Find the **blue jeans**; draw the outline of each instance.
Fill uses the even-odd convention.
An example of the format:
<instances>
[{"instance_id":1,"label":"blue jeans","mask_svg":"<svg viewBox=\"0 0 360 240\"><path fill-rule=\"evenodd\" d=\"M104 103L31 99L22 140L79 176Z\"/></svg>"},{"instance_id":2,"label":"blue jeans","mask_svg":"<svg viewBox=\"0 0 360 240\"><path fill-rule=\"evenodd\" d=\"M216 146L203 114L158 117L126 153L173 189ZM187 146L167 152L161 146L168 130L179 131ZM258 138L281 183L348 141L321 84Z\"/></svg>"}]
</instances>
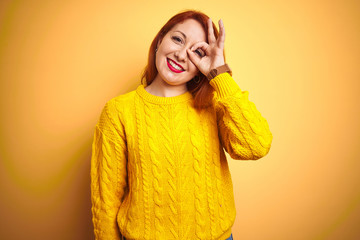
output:
<instances>
[{"instance_id":1,"label":"blue jeans","mask_svg":"<svg viewBox=\"0 0 360 240\"><path fill-rule=\"evenodd\" d=\"M225 240L233 240L233 237L231 233L231 236Z\"/></svg>"}]
</instances>

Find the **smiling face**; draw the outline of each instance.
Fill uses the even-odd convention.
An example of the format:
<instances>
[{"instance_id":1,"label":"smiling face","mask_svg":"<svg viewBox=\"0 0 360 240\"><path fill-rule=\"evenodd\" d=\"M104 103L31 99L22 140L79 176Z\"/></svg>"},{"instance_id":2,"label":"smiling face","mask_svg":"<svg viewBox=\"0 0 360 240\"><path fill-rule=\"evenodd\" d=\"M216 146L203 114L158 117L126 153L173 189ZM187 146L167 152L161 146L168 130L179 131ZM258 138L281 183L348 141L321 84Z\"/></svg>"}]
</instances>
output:
<instances>
[{"instance_id":1,"label":"smiling face","mask_svg":"<svg viewBox=\"0 0 360 240\"><path fill-rule=\"evenodd\" d=\"M176 24L163 38L161 42L158 45L158 49L156 53L156 62L155 62L158 73L154 80L155 81L161 80L170 85L179 85L184 84L189 81L198 74L199 71L195 65L189 60L187 53L187 49L189 49L197 42L206 42L206 35L204 30L200 23L192 19L188 19L180 23ZM194 51L200 58L205 54L199 49Z\"/></svg>"}]
</instances>

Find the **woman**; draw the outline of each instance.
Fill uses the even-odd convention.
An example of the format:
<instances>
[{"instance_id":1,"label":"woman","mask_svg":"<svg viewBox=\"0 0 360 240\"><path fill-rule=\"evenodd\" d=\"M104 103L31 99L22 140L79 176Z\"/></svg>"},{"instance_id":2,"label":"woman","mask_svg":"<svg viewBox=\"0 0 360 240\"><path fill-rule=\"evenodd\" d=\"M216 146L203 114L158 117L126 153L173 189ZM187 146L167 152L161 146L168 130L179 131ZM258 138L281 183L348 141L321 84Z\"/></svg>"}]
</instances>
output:
<instances>
[{"instance_id":1,"label":"woman","mask_svg":"<svg viewBox=\"0 0 360 240\"><path fill-rule=\"evenodd\" d=\"M232 182L224 149L234 159L258 159L266 155L270 148L272 136L266 121L256 109L255 105L248 100L248 92L242 91L232 77L229 67L225 64L224 51L225 32L223 22L219 21L219 33L209 17L199 11L186 11L173 16L157 34L150 47L148 63L143 75L146 84L139 85L136 90L116 97L106 103L95 129L91 166L91 187L93 222L96 239L232 239L232 226L236 217Z\"/></svg>"}]
</instances>

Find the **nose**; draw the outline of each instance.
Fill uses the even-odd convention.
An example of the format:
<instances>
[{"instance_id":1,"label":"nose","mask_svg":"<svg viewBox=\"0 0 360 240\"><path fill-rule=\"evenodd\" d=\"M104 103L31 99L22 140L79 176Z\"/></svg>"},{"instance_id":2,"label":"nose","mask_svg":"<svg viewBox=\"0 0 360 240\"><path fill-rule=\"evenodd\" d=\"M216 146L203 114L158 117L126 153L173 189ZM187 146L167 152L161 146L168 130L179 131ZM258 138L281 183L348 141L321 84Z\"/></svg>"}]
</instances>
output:
<instances>
[{"instance_id":1,"label":"nose","mask_svg":"<svg viewBox=\"0 0 360 240\"><path fill-rule=\"evenodd\" d=\"M186 49L187 49L185 46L183 47L177 51L176 50L175 55L179 61L185 61L187 58L187 53Z\"/></svg>"}]
</instances>

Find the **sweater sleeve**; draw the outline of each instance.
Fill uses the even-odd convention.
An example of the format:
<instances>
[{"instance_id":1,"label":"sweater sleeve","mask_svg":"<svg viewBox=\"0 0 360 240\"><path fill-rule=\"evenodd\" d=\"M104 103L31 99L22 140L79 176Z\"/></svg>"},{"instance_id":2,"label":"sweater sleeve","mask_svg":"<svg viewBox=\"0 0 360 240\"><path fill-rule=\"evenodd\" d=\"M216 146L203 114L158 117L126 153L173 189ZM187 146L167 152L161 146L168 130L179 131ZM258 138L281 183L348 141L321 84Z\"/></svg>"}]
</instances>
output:
<instances>
[{"instance_id":1,"label":"sweater sleeve","mask_svg":"<svg viewBox=\"0 0 360 240\"><path fill-rule=\"evenodd\" d=\"M248 100L248 91L242 91L232 77L227 73L222 73L210 81L210 85L214 88L216 92L213 99L214 106L216 113L219 132L219 136L221 143L225 149L233 159L242 160L256 160L266 155L269 151L272 140L272 133L270 132L268 124L265 118L263 118L253 103Z\"/></svg>"},{"instance_id":2,"label":"sweater sleeve","mask_svg":"<svg viewBox=\"0 0 360 240\"><path fill-rule=\"evenodd\" d=\"M91 169L91 196L94 231L97 240L108 240L121 239L121 235L117 223L117 214L123 198L127 185L127 173L126 169L127 163L127 151L125 135L119 119L119 115L114 102L110 100L103 109L99 120L96 126L92 146Z\"/></svg>"}]
</instances>

